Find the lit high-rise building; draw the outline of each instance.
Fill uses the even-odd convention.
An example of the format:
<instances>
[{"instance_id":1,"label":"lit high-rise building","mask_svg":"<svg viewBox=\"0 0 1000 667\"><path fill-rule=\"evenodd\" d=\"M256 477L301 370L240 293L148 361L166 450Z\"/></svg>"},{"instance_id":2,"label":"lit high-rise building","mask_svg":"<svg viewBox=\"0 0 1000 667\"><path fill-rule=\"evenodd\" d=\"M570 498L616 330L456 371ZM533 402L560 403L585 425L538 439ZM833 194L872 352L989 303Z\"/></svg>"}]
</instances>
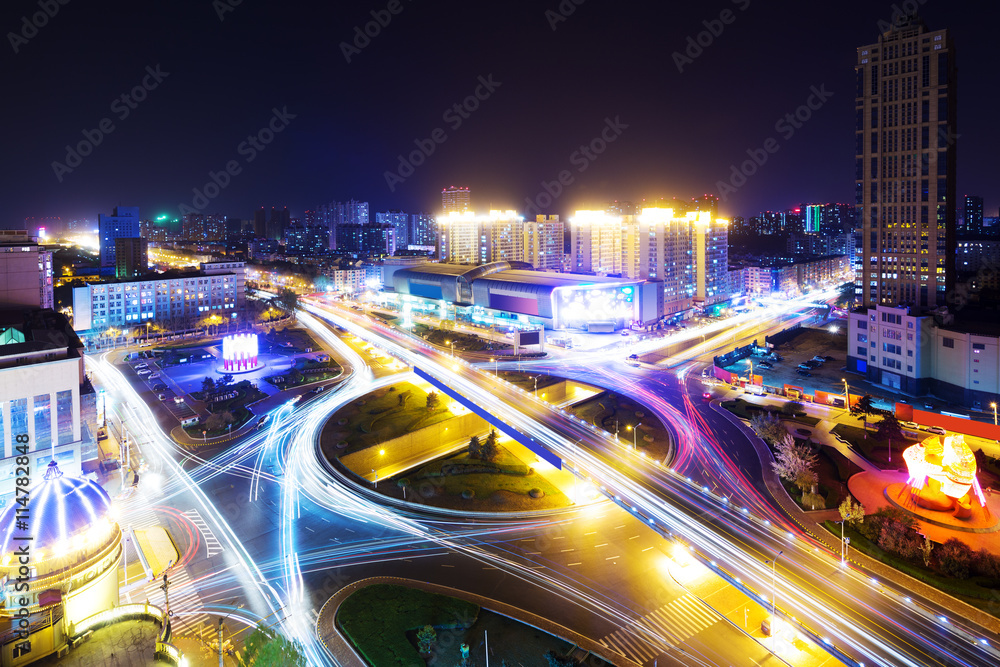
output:
<instances>
[{"instance_id":1,"label":"lit high-rise building","mask_svg":"<svg viewBox=\"0 0 1000 667\"><path fill-rule=\"evenodd\" d=\"M148 272L148 242L146 238L119 238L115 240L116 271L114 276L118 279L127 279L139 277Z\"/></svg>"},{"instance_id":2,"label":"lit high-rise building","mask_svg":"<svg viewBox=\"0 0 1000 667\"><path fill-rule=\"evenodd\" d=\"M578 273L591 273L599 275L620 275L623 271L623 232L625 225L622 216L610 214L604 211L580 210L570 220L570 271Z\"/></svg>"},{"instance_id":3,"label":"lit high-rise building","mask_svg":"<svg viewBox=\"0 0 1000 667\"><path fill-rule=\"evenodd\" d=\"M472 212L450 214L446 217L438 219L439 258L443 262L463 264L484 264L499 261L524 261L524 220L512 210L504 211L494 210L488 215L477 216Z\"/></svg>"},{"instance_id":4,"label":"lit high-rise building","mask_svg":"<svg viewBox=\"0 0 1000 667\"><path fill-rule=\"evenodd\" d=\"M716 218L711 218L709 212L701 212L696 214L688 214L692 227L692 255L695 259L695 268L696 280L694 302L700 305L712 305L728 298L728 221Z\"/></svg>"},{"instance_id":5,"label":"lit high-rise building","mask_svg":"<svg viewBox=\"0 0 1000 667\"><path fill-rule=\"evenodd\" d=\"M28 236L27 230L0 230L0 304L7 304L47 308L53 308L53 265L52 252L39 245L36 238Z\"/></svg>"},{"instance_id":6,"label":"lit high-rise building","mask_svg":"<svg viewBox=\"0 0 1000 667\"><path fill-rule=\"evenodd\" d=\"M434 247L437 243L437 224L434 216L429 213L410 214L408 234L407 236L409 245L413 246Z\"/></svg>"},{"instance_id":7,"label":"lit high-rise building","mask_svg":"<svg viewBox=\"0 0 1000 667\"><path fill-rule=\"evenodd\" d=\"M393 226L395 230L395 239L397 248L406 248L409 243L411 243L409 235L409 215L400 211L390 211L382 213L376 213L376 223L385 225L386 224Z\"/></svg>"},{"instance_id":8,"label":"lit high-rise building","mask_svg":"<svg viewBox=\"0 0 1000 667\"><path fill-rule=\"evenodd\" d=\"M691 218L694 214L676 214L672 208L645 208L637 218L637 233L632 235L638 240L639 250L626 272L629 278L663 283L663 313L667 314L681 311L688 307L695 294L695 269L691 248L692 237Z\"/></svg>"},{"instance_id":9,"label":"lit high-rise building","mask_svg":"<svg viewBox=\"0 0 1000 667\"><path fill-rule=\"evenodd\" d=\"M442 211L446 214L454 212L461 213L465 213L471 210L470 195L470 189L467 187L461 187L451 186L442 190Z\"/></svg>"},{"instance_id":10,"label":"lit high-rise building","mask_svg":"<svg viewBox=\"0 0 1000 667\"><path fill-rule=\"evenodd\" d=\"M710 219L714 220L719 217L718 206L720 200L718 196L711 194L703 194L702 196L693 198L692 202L691 210L699 212L708 212L710 215Z\"/></svg>"},{"instance_id":11,"label":"lit high-rise building","mask_svg":"<svg viewBox=\"0 0 1000 667\"><path fill-rule=\"evenodd\" d=\"M984 231L984 205L983 198L975 195L967 195L964 197L963 218L964 223L963 228L964 233L968 235L981 235Z\"/></svg>"},{"instance_id":12,"label":"lit high-rise building","mask_svg":"<svg viewBox=\"0 0 1000 667\"><path fill-rule=\"evenodd\" d=\"M226 216L215 214L206 214L188 213L183 216L182 223L182 237L184 241L195 243L220 243L226 240Z\"/></svg>"},{"instance_id":13,"label":"lit high-rise building","mask_svg":"<svg viewBox=\"0 0 1000 667\"><path fill-rule=\"evenodd\" d=\"M534 221L528 221L524 223L524 261L529 262L535 269L561 271L563 267L564 249L564 223L560 221L558 215L538 215Z\"/></svg>"},{"instance_id":14,"label":"lit high-rise building","mask_svg":"<svg viewBox=\"0 0 1000 667\"><path fill-rule=\"evenodd\" d=\"M918 17L904 15L875 43L857 48L856 202L861 212L861 261L854 280L864 306L912 304L923 309L945 304L946 293L953 283L956 223L956 67L953 43L947 30L930 31Z\"/></svg>"},{"instance_id":15,"label":"lit high-rise building","mask_svg":"<svg viewBox=\"0 0 1000 667\"><path fill-rule=\"evenodd\" d=\"M115 257L115 238L137 238L141 236L140 229L139 207L114 207L112 215L99 214L98 219L100 250L100 266L109 273L113 272L116 266Z\"/></svg>"}]
</instances>

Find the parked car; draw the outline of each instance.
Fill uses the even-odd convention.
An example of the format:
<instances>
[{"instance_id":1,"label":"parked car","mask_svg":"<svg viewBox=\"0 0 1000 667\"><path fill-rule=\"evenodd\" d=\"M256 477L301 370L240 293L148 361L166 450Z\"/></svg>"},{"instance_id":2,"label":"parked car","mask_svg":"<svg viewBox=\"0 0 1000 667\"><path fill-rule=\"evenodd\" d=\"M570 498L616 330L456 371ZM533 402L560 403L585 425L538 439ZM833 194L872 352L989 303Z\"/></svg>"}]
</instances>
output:
<instances>
[{"instance_id":1,"label":"parked car","mask_svg":"<svg viewBox=\"0 0 1000 667\"><path fill-rule=\"evenodd\" d=\"M158 392L165 391L168 387L164 384L160 383L153 385L153 390Z\"/></svg>"},{"instance_id":2,"label":"parked car","mask_svg":"<svg viewBox=\"0 0 1000 667\"><path fill-rule=\"evenodd\" d=\"M817 368L821 366L823 362L819 362L814 360L809 360L804 363L810 368L813 369Z\"/></svg>"},{"instance_id":3,"label":"parked car","mask_svg":"<svg viewBox=\"0 0 1000 667\"><path fill-rule=\"evenodd\" d=\"M835 360L834 357L828 355L824 357L826 361L833 361Z\"/></svg>"},{"instance_id":4,"label":"parked car","mask_svg":"<svg viewBox=\"0 0 1000 667\"><path fill-rule=\"evenodd\" d=\"M152 380L160 378L160 372L154 372L150 374L148 379Z\"/></svg>"},{"instance_id":5,"label":"parked car","mask_svg":"<svg viewBox=\"0 0 1000 667\"><path fill-rule=\"evenodd\" d=\"M938 426L928 426L924 428L927 432L936 434L941 435L946 435L947 431L943 428Z\"/></svg>"},{"instance_id":6,"label":"parked car","mask_svg":"<svg viewBox=\"0 0 1000 667\"><path fill-rule=\"evenodd\" d=\"M158 395L158 399L161 401L165 401L167 397L166 398L166 394L162 393L159 393Z\"/></svg>"},{"instance_id":7,"label":"parked car","mask_svg":"<svg viewBox=\"0 0 1000 667\"><path fill-rule=\"evenodd\" d=\"M800 375L807 377L811 376L812 374L808 370L804 370L800 368L796 372Z\"/></svg>"},{"instance_id":8,"label":"parked car","mask_svg":"<svg viewBox=\"0 0 1000 667\"><path fill-rule=\"evenodd\" d=\"M827 357L817 355L812 358L812 361L815 361L819 363L824 363L827 359Z\"/></svg>"},{"instance_id":9,"label":"parked car","mask_svg":"<svg viewBox=\"0 0 1000 667\"><path fill-rule=\"evenodd\" d=\"M764 361L761 362L757 364L758 368L769 369L773 367L771 363Z\"/></svg>"},{"instance_id":10,"label":"parked car","mask_svg":"<svg viewBox=\"0 0 1000 667\"><path fill-rule=\"evenodd\" d=\"M808 371L812 369L812 366L806 365L808 364L802 363L804 364L799 364L797 368L801 371Z\"/></svg>"},{"instance_id":11,"label":"parked car","mask_svg":"<svg viewBox=\"0 0 1000 667\"><path fill-rule=\"evenodd\" d=\"M147 369L141 369L137 370L137 375L143 376L147 375L151 372Z\"/></svg>"},{"instance_id":12,"label":"parked car","mask_svg":"<svg viewBox=\"0 0 1000 667\"><path fill-rule=\"evenodd\" d=\"M917 423L910 421L901 421L900 424L903 428L915 430L919 430L919 426Z\"/></svg>"}]
</instances>

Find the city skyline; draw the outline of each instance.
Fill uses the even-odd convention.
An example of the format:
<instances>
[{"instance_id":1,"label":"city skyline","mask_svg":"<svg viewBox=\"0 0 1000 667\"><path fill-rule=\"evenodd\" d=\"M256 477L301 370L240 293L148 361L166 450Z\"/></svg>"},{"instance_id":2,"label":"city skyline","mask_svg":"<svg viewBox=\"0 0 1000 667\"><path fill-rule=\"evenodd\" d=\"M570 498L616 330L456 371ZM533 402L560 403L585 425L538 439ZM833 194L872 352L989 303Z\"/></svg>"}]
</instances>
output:
<instances>
[{"instance_id":1,"label":"city skyline","mask_svg":"<svg viewBox=\"0 0 1000 667\"><path fill-rule=\"evenodd\" d=\"M557 7L515 8L502 17L479 7L451 13L449 4L424 9L401 2L398 13L361 4L332 16L238 5L225 12L176 8L142 17L129 5L97 17L69 4L25 41L16 29L33 5L9 7L4 25L11 26L8 85L34 94L48 128L43 138L13 131L5 183L23 194L13 217L88 217L119 203L180 216L183 210L244 216L259 205L279 202L297 212L347 195L372 203L373 210L437 211L441 189L455 182L471 187L477 210L539 207L539 213L563 215L610 200L707 192L726 195L719 214L729 217L811 201L852 201L853 81L850 64L858 44L872 43L897 7L854 4L833 16L787 4L759 5L741 0L714 8L691 7L674 10L669 22L654 20L663 7L627 16L598 5L577 5L564 17ZM954 16L932 4L919 8L930 29L947 28L961 46L959 122L958 192L983 195L988 216L996 212L996 167L986 146L991 101L985 16ZM819 29L782 33L785 52L797 54L779 65L758 40L789 14ZM112 34L134 47L125 58L80 50L81 40ZM358 105L335 105L311 92L320 76L340 90L355 90ZM733 170L773 137L779 148L742 183ZM502 45L513 35L552 43L551 54L516 55ZM457 22L478 20L490 24L490 41L457 30ZM272 37L286 48L266 59L247 47ZM376 104L387 89L417 101L400 105ZM64 147L90 141L94 144L77 164ZM15 111L11 129L38 119L26 108ZM636 36L628 49L611 46L622 28ZM169 36L181 26L190 31L192 49ZM371 37L351 43L366 23L380 17ZM805 104L809 121L786 120ZM312 40L313 23L323 25L323 40ZM632 87L633 75L654 85ZM69 83L87 75L85 89ZM132 38L125 25L149 38ZM449 66L448 76L428 76Z\"/></svg>"}]
</instances>

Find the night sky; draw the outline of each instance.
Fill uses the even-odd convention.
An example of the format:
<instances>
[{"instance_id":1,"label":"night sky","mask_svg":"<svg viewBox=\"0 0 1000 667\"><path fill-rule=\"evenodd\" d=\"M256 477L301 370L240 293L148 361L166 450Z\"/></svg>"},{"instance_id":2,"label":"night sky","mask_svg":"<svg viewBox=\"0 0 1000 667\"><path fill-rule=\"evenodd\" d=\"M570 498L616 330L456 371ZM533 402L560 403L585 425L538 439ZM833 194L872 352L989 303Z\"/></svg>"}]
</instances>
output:
<instances>
[{"instance_id":1,"label":"night sky","mask_svg":"<svg viewBox=\"0 0 1000 667\"><path fill-rule=\"evenodd\" d=\"M39 0L5 0L1 13L4 105L2 187L10 228L29 216L95 217L117 205L140 205L143 217L192 210L247 218L256 206L289 206L294 217L320 203L351 198L369 201L374 210L439 210L441 188L451 184L471 186L474 209L513 208L523 211L565 170L562 192L540 211L566 215L578 208L601 207L607 200L682 196L718 191L716 183L772 136L781 147L721 208L724 215L747 215L810 201L853 201L855 47L877 41L878 21L892 18L893 2L820 3L735 0L689 3L549 0L538 2L464 2L407 0L323 3L266 2L261 0L108 1L40 0L59 9L37 32L23 27L22 18L39 12ZM1000 5L926 0L920 12L931 30L947 26L953 33L959 66L959 192L984 195L989 216L998 205L996 27L1000 22ZM833 94L790 138L774 125L807 101L813 87ZM730 23L679 72L674 57L725 11ZM389 23L345 57L343 43L352 44L356 28L373 21L372 10ZM197 201L194 193L230 163L236 173L211 199ZM417 150L415 139L435 148L411 174L397 157ZM84 130L101 143L77 164L65 146L86 142ZM270 124L281 130L260 150L244 142ZM600 155L576 152L602 135L611 140ZM447 111L478 91L472 113ZM142 102L120 99L145 81Z\"/></svg>"}]
</instances>

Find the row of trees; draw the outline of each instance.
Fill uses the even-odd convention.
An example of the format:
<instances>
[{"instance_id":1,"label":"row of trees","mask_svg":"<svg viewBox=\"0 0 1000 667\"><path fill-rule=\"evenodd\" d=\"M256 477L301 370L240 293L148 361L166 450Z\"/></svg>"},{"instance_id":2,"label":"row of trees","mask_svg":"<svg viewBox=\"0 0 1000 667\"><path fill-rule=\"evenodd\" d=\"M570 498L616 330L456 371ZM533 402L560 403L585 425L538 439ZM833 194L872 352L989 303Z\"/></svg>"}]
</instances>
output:
<instances>
[{"instance_id":1,"label":"row of trees","mask_svg":"<svg viewBox=\"0 0 1000 667\"><path fill-rule=\"evenodd\" d=\"M775 460L772 465L774 470L779 476L795 485L805 494L818 482L818 476L815 470L818 455L808 443L799 443L788 433L779 417L770 413L762 413L752 418L751 426L760 437L774 447Z\"/></svg>"}]
</instances>

